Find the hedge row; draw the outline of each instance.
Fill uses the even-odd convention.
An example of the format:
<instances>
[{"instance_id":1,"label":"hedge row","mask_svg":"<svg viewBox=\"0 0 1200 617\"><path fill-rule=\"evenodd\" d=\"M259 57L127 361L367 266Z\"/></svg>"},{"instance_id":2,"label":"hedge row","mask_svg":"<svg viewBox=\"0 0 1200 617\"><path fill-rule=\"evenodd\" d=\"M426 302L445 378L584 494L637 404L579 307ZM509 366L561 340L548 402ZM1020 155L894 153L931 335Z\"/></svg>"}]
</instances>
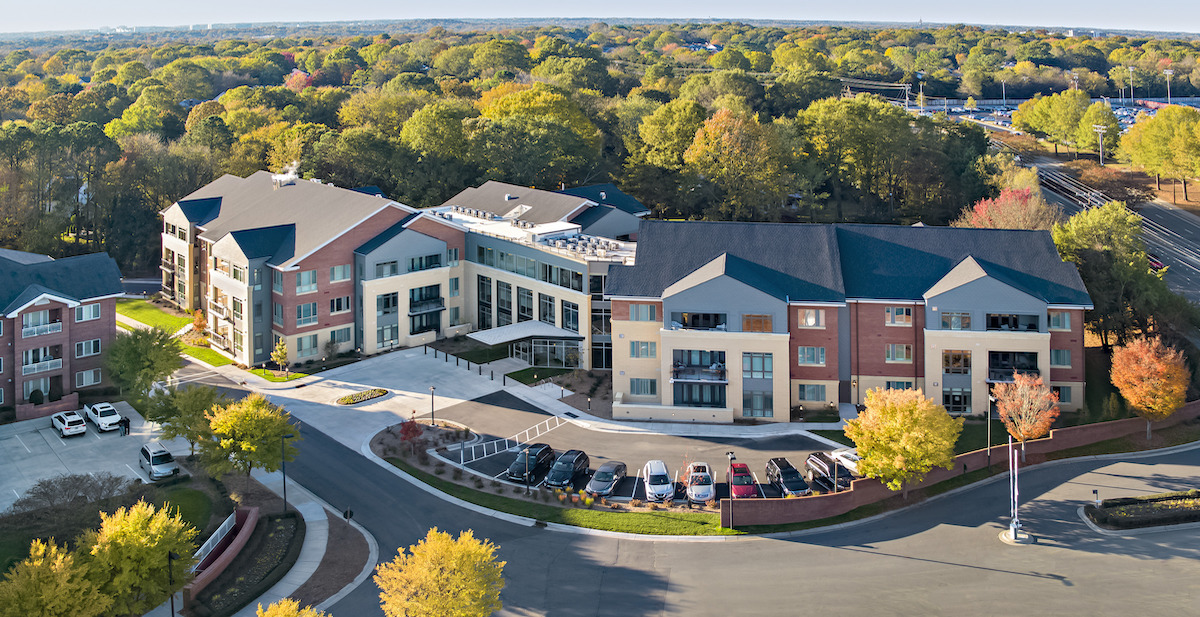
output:
<instances>
[{"instance_id":1,"label":"hedge row","mask_svg":"<svg viewBox=\"0 0 1200 617\"><path fill-rule=\"evenodd\" d=\"M1095 524L1118 529L1129 529L1196 522L1200 522L1200 507L1156 510L1134 514L1121 512L1120 508L1137 505L1171 501L1200 499L1200 490L1190 490L1149 496L1130 498L1115 498L1102 501L1100 508L1093 505L1085 505L1085 513Z\"/></svg>"},{"instance_id":2,"label":"hedge row","mask_svg":"<svg viewBox=\"0 0 1200 617\"><path fill-rule=\"evenodd\" d=\"M386 389L375 388L343 396L337 399L336 403L342 405L350 405L359 403L386 395L388 392Z\"/></svg>"}]
</instances>

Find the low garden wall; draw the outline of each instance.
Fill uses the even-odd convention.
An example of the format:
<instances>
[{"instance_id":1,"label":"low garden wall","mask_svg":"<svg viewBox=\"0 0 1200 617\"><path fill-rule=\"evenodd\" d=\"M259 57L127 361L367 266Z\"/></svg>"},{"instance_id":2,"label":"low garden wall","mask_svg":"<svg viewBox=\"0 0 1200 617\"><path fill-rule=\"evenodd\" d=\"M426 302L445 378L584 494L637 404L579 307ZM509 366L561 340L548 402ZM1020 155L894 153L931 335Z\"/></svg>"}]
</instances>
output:
<instances>
[{"instance_id":1,"label":"low garden wall","mask_svg":"<svg viewBox=\"0 0 1200 617\"><path fill-rule=\"evenodd\" d=\"M59 401L49 401L39 404L24 403L15 405L15 416L17 421L49 416L63 411L79 410L83 408L79 403L79 395L76 391L63 396Z\"/></svg>"},{"instance_id":2,"label":"low garden wall","mask_svg":"<svg viewBox=\"0 0 1200 617\"><path fill-rule=\"evenodd\" d=\"M207 563L204 568L183 590L183 600L184 606L189 605L194 598L220 575L239 553L255 530L259 517L259 507L238 508L235 513L236 519L237 532L229 536L222 543L225 547L219 549L215 558L206 559Z\"/></svg>"},{"instance_id":3,"label":"low garden wall","mask_svg":"<svg viewBox=\"0 0 1200 617\"><path fill-rule=\"evenodd\" d=\"M721 525L725 527L756 525L774 525L818 520L847 513L861 506L880 501L898 493L887 488L876 479L863 478L854 481L849 491L798 498L721 500ZM1133 418L1051 430L1049 437L1026 442L1026 465L1045 461L1050 453L1144 432L1146 423L1142 418ZM951 469L936 469L927 474L925 480L911 488L930 486L959 475L986 467L988 460L988 449L982 449L958 455ZM1200 417L1200 401L1192 401L1166 421L1152 424L1155 430ZM991 464L1008 463L1004 446L993 446L991 453Z\"/></svg>"}]
</instances>

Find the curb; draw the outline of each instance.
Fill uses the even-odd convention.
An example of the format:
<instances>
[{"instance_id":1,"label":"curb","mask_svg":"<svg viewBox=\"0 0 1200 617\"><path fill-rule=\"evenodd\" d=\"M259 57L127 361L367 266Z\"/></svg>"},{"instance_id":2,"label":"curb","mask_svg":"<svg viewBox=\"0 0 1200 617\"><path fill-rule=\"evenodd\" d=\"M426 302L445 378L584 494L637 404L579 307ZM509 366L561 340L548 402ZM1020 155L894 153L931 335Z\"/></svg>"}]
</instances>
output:
<instances>
[{"instance_id":1,"label":"curb","mask_svg":"<svg viewBox=\"0 0 1200 617\"><path fill-rule=\"evenodd\" d=\"M1185 530L1200 529L1200 522L1186 523L1171 525L1164 525L1149 527L1124 530L1110 530L1102 528L1095 524L1085 513L1085 506L1080 506L1077 510L1077 514L1086 525L1093 531L1107 536L1122 537L1138 536L1164 532Z\"/></svg>"}]
</instances>

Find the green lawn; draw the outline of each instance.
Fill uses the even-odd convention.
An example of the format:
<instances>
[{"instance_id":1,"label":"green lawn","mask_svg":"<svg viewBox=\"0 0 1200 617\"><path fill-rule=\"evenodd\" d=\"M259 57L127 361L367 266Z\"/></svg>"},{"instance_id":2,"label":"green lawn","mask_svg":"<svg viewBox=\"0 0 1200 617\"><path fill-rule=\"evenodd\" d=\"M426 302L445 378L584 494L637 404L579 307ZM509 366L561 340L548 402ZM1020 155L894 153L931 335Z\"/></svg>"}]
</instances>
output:
<instances>
[{"instance_id":1,"label":"green lawn","mask_svg":"<svg viewBox=\"0 0 1200 617\"><path fill-rule=\"evenodd\" d=\"M231 359L209 348L182 344L183 353L213 366L224 366L232 363Z\"/></svg>"},{"instance_id":2,"label":"green lawn","mask_svg":"<svg viewBox=\"0 0 1200 617\"><path fill-rule=\"evenodd\" d=\"M715 513L644 512L619 512L603 509L598 504L594 509L578 508L566 508L527 502L458 485L423 471L398 458L387 458L390 463L422 481L446 493L472 503L499 511L553 523L559 523L594 529L652 535L738 535L742 532L719 527L719 515Z\"/></svg>"},{"instance_id":3,"label":"green lawn","mask_svg":"<svg viewBox=\"0 0 1200 617\"><path fill-rule=\"evenodd\" d=\"M259 376L272 382L285 382L309 376L310 374L296 371L290 371L287 376L277 375L275 370L268 369L254 368L247 371L253 374Z\"/></svg>"},{"instance_id":4,"label":"green lawn","mask_svg":"<svg viewBox=\"0 0 1200 617\"><path fill-rule=\"evenodd\" d=\"M812 433L851 447L855 446L854 442L847 437L842 430L813 430Z\"/></svg>"},{"instance_id":5,"label":"green lawn","mask_svg":"<svg viewBox=\"0 0 1200 617\"><path fill-rule=\"evenodd\" d=\"M482 346L478 348L464 351L454 354L466 361L478 364L482 364L509 357L509 349L507 344L491 346Z\"/></svg>"},{"instance_id":6,"label":"green lawn","mask_svg":"<svg viewBox=\"0 0 1200 617\"><path fill-rule=\"evenodd\" d=\"M193 319L182 316L177 316L145 300L125 298L118 298L116 308L119 314L152 327L159 327L173 333L191 323Z\"/></svg>"},{"instance_id":7,"label":"green lawn","mask_svg":"<svg viewBox=\"0 0 1200 617\"><path fill-rule=\"evenodd\" d=\"M126 331L132 331L133 327L125 323L119 321L115 323L117 327L122 329Z\"/></svg>"},{"instance_id":8,"label":"green lawn","mask_svg":"<svg viewBox=\"0 0 1200 617\"><path fill-rule=\"evenodd\" d=\"M201 532L206 528L211 517L213 504L210 497L202 491L182 485L177 485L166 489L165 501L178 509L181 518Z\"/></svg>"},{"instance_id":9,"label":"green lawn","mask_svg":"<svg viewBox=\"0 0 1200 617\"><path fill-rule=\"evenodd\" d=\"M532 367L512 372L507 374L508 377L526 385L530 385L547 378L569 373L575 369L555 368L543 368Z\"/></svg>"}]
</instances>

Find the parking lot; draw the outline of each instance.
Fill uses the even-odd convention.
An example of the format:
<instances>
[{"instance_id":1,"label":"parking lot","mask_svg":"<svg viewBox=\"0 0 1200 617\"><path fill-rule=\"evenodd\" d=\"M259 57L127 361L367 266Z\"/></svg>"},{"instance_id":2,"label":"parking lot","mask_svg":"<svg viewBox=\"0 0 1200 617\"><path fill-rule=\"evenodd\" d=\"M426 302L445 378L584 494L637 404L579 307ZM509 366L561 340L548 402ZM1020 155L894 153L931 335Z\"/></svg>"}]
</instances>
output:
<instances>
[{"instance_id":1,"label":"parking lot","mask_svg":"<svg viewBox=\"0 0 1200 617\"><path fill-rule=\"evenodd\" d=\"M738 462L747 464L757 480L759 496L780 497L778 491L767 483L764 471L767 460L774 457L786 457L801 471L808 453L829 447L806 437L793 435L754 439L699 438L629 433L607 433L588 430L568 423L550 431L533 441L547 444L560 453L569 449L583 450L590 458L590 471L594 472L604 462L614 460L626 463L628 476L615 487L613 500L645 499L645 492L639 474L643 465L650 459L663 459L674 480L681 475L689 462L707 462L717 483L717 498L729 497L724 475L729 463L725 452L734 452ZM552 416L507 392L497 392L438 411L438 418L464 423L479 432L485 441L513 436L515 428L522 429L533 426ZM467 466L481 475L504 481L505 472L517 455L516 450L503 452L470 462ZM539 485L547 472L544 468L533 477L532 486ZM577 492L586 485L587 478L576 478L574 488ZM676 499L683 499L683 488L677 484ZM450 461L457 460L457 451L452 451L447 456Z\"/></svg>"},{"instance_id":2,"label":"parking lot","mask_svg":"<svg viewBox=\"0 0 1200 617\"><path fill-rule=\"evenodd\" d=\"M117 430L101 433L89 420L85 434L63 438L52 428L50 417L33 419L5 425L0 433L0 468L7 470L0 478L0 510L6 510L21 495L40 480L58 475L102 472L149 481L138 465L138 450L144 444L155 439L154 425L146 422L128 403L119 402L113 404L121 414L131 420L130 435L122 437ZM187 454L187 444L181 441L164 444L177 455Z\"/></svg>"}]
</instances>

